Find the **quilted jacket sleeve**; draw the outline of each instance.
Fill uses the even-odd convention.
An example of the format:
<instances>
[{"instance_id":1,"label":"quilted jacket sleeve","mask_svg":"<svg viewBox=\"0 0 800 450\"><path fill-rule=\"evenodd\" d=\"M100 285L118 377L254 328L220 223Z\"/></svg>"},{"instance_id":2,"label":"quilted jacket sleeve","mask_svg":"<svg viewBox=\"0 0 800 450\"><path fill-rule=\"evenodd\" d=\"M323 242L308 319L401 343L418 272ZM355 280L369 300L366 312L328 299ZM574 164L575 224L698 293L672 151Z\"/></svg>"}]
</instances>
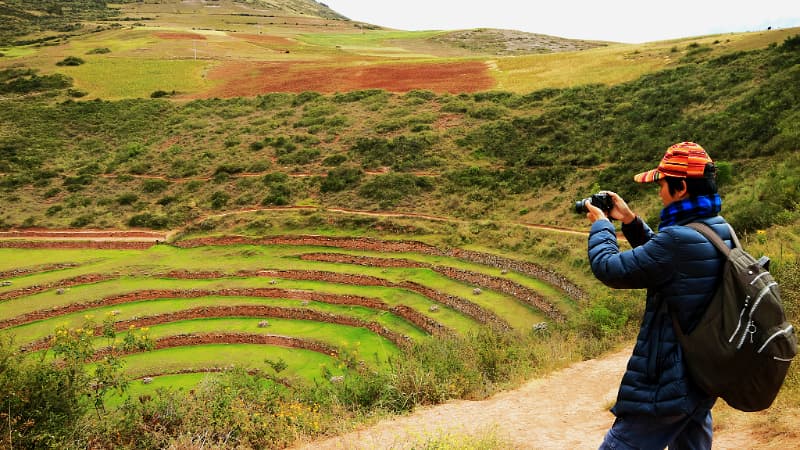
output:
<instances>
[{"instance_id":1,"label":"quilted jacket sleeve","mask_svg":"<svg viewBox=\"0 0 800 450\"><path fill-rule=\"evenodd\" d=\"M654 234L642 223L643 229L636 233L640 236L644 236L645 242L628 251L620 252L614 226L611 222L604 220L594 222L591 228L589 237L588 250L589 262L594 275L607 286L620 289L637 289L657 287L670 280L673 275L673 247L670 237L659 234Z\"/></svg>"}]
</instances>

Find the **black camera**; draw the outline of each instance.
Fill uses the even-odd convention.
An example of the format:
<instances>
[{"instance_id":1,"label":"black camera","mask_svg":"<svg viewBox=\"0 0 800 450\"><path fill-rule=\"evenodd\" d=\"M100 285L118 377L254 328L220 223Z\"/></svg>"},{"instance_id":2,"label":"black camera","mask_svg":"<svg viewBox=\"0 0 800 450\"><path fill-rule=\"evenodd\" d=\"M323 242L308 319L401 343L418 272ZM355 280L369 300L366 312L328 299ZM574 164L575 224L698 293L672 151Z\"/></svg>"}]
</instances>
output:
<instances>
[{"instance_id":1,"label":"black camera","mask_svg":"<svg viewBox=\"0 0 800 450\"><path fill-rule=\"evenodd\" d=\"M579 201L575 202L575 212L579 214L584 214L589 213L584 203L588 201L594 206L600 209L607 214L613 209L614 205L613 199L608 193L598 193L592 195L589 197Z\"/></svg>"}]
</instances>

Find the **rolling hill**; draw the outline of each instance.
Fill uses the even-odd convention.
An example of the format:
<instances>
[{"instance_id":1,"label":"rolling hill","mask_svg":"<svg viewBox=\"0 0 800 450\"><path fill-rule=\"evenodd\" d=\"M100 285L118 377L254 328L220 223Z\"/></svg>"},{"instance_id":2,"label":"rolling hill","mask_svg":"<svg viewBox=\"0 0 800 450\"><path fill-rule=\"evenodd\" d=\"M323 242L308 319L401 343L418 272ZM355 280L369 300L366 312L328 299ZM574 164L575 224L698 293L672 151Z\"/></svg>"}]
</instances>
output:
<instances>
[{"instance_id":1,"label":"rolling hill","mask_svg":"<svg viewBox=\"0 0 800 450\"><path fill-rule=\"evenodd\" d=\"M702 142L719 164L725 213L752 251L770 254L791 316L796 318L798 258L800 29L717 35L635 45L570 40L508 30L402 31L351 21L316 1L163 1L72 4L1 0L0 103L0 358L15 363L0 370L0 380L23 394L3 397L0 443L17 446L70 442L74 446L158 448L193 441L261 448L290 446L297 438L338 433L359 420L454 398L479 398L572 361L593 357L631 337L642 309L637 292L616 293L596 284L586 265L584 216L573 213L574 202L600 189L615 189L651 223L658 223L658 199L632 184L631 174L650 167L667 146L682 139ZM75 389L41 390L26 382L28 372ZM782 406L791 409L795 388Z\"/></svg>"}]
</instances>

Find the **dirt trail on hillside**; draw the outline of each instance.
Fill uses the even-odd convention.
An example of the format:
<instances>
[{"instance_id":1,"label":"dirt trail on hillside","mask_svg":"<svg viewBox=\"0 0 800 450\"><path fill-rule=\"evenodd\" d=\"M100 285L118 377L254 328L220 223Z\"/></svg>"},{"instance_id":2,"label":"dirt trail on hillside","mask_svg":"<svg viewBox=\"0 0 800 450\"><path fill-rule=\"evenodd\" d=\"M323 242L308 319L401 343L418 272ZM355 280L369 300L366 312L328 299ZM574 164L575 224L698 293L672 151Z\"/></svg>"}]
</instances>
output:
<instances>
[{"instance_id":1,"label":"dirt trail on hillside","mask_svg":"<svg viewBox=\"0 0 800 450\"><path fill-rule=\"evenodd\" d=\"M454 401L441 405L419 409L410 415L382 421L373 426L329 439L311 442L295 448L304 450L379 449L406 449L421 445L425 440L447 435L464 436L474 434L479 437L490 433L517 449L597 449L614 418L608 409L612 404L631 349L627 348L602 358L578 363L542 379L531 380L516 390L500 393L484 401ZM737 449L752 448L757 445L746 429L715 431L714 449Z\"/></svg>"}]
</instances>

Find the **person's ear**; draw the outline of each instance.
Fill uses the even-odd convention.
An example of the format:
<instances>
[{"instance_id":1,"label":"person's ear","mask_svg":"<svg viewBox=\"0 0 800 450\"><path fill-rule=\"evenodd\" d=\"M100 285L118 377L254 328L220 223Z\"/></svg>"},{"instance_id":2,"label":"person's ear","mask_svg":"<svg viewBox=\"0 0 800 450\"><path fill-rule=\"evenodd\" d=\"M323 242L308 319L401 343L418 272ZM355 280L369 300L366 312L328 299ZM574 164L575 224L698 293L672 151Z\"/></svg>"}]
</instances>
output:
<instances>
[{"instance_id":1,"label":"person's ear","mask_svg":"<svg viewBox=\"0 0 800 450\"><path fill-rule=\"evenodd\" d=\"M681 179L681 188L678 189L676 193L676 197L680 199L682 199L688 196L688 187L685 179Z\"/></svg>"}]
</instances>

